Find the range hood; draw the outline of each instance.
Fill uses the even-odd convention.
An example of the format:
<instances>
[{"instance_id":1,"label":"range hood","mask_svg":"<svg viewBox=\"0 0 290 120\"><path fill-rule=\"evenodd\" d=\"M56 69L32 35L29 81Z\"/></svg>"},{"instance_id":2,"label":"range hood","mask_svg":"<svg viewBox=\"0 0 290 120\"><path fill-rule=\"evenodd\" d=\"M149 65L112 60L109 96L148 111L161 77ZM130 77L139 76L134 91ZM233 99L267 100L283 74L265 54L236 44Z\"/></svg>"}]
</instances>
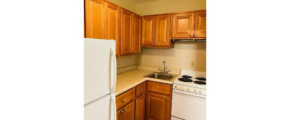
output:
<instances>
[{"instance_id":1,"label":"range hood","mask_svg":"<svg viewBox=\"0 0 290 120\"><path fill-rule=\"evenodd\" d=\"M202 41L206 42L206 39L171 39L171 41Z\"/></svg>"}]
</instances>

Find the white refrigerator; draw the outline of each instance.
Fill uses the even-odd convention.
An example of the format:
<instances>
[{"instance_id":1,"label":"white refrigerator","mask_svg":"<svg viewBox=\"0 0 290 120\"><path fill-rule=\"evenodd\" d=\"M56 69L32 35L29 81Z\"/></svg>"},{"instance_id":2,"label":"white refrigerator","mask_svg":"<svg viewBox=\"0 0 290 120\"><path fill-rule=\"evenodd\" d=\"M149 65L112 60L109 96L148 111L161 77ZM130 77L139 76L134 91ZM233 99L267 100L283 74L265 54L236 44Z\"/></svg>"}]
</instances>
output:
<instances>
[{"instance_id":1,"label":"white refrigerator","mask_svg":"<svg viewBox=\"0 0 290 120\"><path fill-rule=\"evenodd\" d=\"M116 110L115 93L114 95L116 80L116 56L115 52L116 44L115 40L109 40L95 39L85 38L84 41L84 120L116 120Z\"/></svg>"}]
</instances>

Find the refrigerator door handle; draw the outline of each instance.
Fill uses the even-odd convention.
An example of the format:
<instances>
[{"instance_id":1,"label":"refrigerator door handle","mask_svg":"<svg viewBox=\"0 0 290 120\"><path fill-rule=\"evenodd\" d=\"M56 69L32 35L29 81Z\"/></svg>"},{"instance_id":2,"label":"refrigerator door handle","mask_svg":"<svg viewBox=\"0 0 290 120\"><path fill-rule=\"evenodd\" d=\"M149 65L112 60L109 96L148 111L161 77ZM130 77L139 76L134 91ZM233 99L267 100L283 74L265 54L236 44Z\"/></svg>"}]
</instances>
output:
<instances>
[{"instance_id":1,"label":"refrigerator door handle","mask_svg":"<svg viewBox=\"0 0 290 120\"><path fill-rule=\"evenodd\" d=\"M116 56L115 51L113 47L111 47L110 50L111 54L113 58L114 71L113 69L114 72L113 77L113 85L111 89L111 93L113 93L115 91L116 81L116 73L117 75L116 70Z\"/></svg>"},{"instance_id":2,"label":"refrigerator door handle","mask_svg":"<svg viewBox=\"0 0 290 120\"><path fill-rule=\"evenodd\" d=\"M116 118L116 111L117 113L116 107L115 94L116 93L111 93L111 101L113 105L113 113L110 114L113 114L113 119L110 120L116 120L117 116Z\"/></svg>"}]
</instances>

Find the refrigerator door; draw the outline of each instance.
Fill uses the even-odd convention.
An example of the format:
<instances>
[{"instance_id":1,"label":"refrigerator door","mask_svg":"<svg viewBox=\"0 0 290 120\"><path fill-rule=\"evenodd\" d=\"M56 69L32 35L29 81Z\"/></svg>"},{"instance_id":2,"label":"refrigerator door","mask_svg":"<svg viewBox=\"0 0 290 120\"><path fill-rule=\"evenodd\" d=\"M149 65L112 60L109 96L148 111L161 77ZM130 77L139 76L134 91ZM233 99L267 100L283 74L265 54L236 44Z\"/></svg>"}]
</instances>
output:
<instances>
[{"instance_id":1,"label":"refrigerator door","mask_svg":"<svg viewBox=\"0 0 290 120\"><path fill-rule=\"evenodd\" d=\"M110 112L111 113L112 113L110 107L111 109L111 103L110 99L111 99L110 95L106 95L108 96L103 97L100 99L98 99L98 100L91 103L84 107L84 120L114 120L112 119L111 118Z\"/></svg>"},{"instance_id":2,"label":"refrigerator door","mask_svg":"<svg viewBox=\"0 0 290 120\"><path fill-rule=\"evenodd\" d=\"M113 55L115 50L115 44L116 44L114 40L110 40L94 39L85 38L84 43L84 104L86 104L104 96L109 94L115 90L111 87L115 86L115 83L114 79L116 75L116 64L115 55Z\"/></svg>"}]
</instances>

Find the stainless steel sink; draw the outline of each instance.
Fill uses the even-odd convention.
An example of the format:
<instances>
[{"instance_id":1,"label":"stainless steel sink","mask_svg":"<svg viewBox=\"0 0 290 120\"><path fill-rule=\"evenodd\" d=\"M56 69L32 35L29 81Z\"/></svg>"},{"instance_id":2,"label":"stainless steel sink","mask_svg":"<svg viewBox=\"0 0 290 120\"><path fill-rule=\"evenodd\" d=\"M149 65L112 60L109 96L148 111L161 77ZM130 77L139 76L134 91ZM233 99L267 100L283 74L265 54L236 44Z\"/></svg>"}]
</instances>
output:
<instances>
[{"instance_id":1,"label":"stainless steel sink","mask_svg":"<svg viewBox=\"0 0 290 120\"><path fill-rule=\"evenodd\" d=\"M170 80L174 77L176 76L174 75L161 73L159 72L155 72L151 73L143 77L145 77L152 78L166 80ZM155 73L157 73L157 77L155 77Z\"/></svg>"}]
</instances>

